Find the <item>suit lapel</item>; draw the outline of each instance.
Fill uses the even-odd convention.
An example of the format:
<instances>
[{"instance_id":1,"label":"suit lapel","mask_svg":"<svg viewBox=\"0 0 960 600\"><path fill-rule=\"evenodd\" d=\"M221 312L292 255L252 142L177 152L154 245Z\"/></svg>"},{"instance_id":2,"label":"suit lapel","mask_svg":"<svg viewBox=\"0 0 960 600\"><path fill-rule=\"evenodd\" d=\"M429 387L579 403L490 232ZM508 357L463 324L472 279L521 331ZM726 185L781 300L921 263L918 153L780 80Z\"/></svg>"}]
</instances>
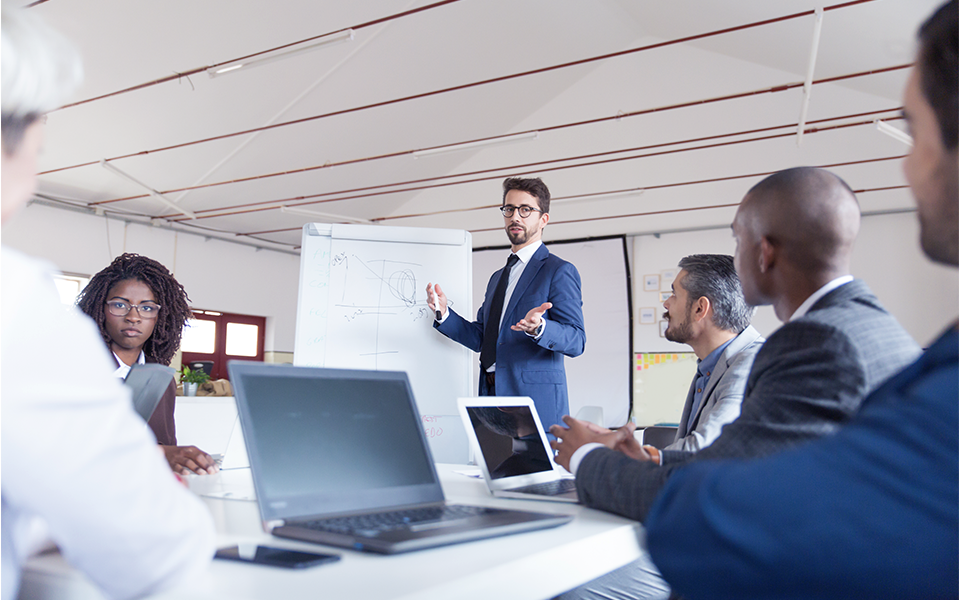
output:
<instances>
[{"instance_id":1,"label":"suit lapel","mask_svg":"<svg viewBox=\"0 0 960 600\"><path fill-rule=\"evenodd\" d=\"M752 344L755 340L759 338L759 333L752 330L751 325L743 332L733 339L724 351L710 376L699 407L690 428L691 430L695 428L699 421L700 416L706 403L704 399L708 398L719 383L728 367L730 359L743 349Z\"/></svg>"},{"instance_id":2,"label":"suit lapel","mask_svg":"<svg viewBox=\"0 0 960 600\"><path fill-rule=\"evenodd\" d=\"M695 375L693 380L690 385L681 418L678 427L677 434L675 437L675 441L683 438L689 433L690 429L688 429L687 424L689 421L690 411L695 392L697 376Z\"/></svg>"},{"instance_id":3,"label":"suit lapel","mask_svg":"<svg viewBox=\"0 0 960 600\"><path fill-rule=\"evenodd\" d=\"M503 328L506 323L512 325L521 319L532 306L523 311L523 315L517 315L512 320L510 315L513 315L516 310L519 299L527 289L536 276L543 265L543 262L549 254L546 245L541 245L526 266L511 296L501 324L501 335L503 332Z\"/></svg>"}]
</instances>

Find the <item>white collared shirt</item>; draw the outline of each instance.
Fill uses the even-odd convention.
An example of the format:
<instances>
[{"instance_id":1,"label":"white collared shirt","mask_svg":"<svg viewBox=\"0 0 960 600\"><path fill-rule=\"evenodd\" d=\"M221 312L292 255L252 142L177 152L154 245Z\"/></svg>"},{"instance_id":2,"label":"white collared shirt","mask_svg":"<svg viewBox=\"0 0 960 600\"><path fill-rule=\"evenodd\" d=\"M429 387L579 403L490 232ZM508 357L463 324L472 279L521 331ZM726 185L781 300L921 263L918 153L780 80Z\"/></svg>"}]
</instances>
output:
<instances>
[{"instance_id":1,"label":"white collared shirt","mask_svg":"<svg viewBox=\"0 0 960 600\"><path fill-rule=\"evenodd\" d=\"M832 291L854 280L852 274L834 279L823 286L806 299L797 309L789 319L788 321L793 321L804 316L817 301Z\"/></svg>"},{"instance_id":2,"label":"white collared shirt","mask_svg":"<svg viewBox=\"0 0 960 600\"><path fill-rule=\"evenodd\" d=\"M501 324L514 291L525 268L535 253L542 245L542 241L539 240L527 246L526 246L515 253L519 260L510 271L501 314L500 319Z\"/></svg>"},{"instance_id":3,"label":"white collared shirt","mask_svg":"<svg viewBox=\"0 0 960 600\"><path fill-rule=\"evenodd\" d=\"M501 326L503 325L503 319L514 291L525 268L539 248L544 244L539 240L527 246L526 246L515 253L519 260L514 264L509 273L500 320ZM541 326L535 336L534 334L526 334L535 339L540 339L547 325L547 319L541 318ZM442 324L450 314L448 310L438 322ZM492 373L495 369L495 364L486 370Z\"/></svg>"},{"instance_id":4,"label":"white collared shirt","mask_svg":"<svg viewBox=\"0 0 960 600\"><path fill-rule=\"evenodd\" d=\"M131 366L125 364L114 351L113 354L119 366L114 373L115 376L121 379L125 379L129 373ZM141 350L136 364L145 364L145 353Z\"/></svg>"}]
</instances>

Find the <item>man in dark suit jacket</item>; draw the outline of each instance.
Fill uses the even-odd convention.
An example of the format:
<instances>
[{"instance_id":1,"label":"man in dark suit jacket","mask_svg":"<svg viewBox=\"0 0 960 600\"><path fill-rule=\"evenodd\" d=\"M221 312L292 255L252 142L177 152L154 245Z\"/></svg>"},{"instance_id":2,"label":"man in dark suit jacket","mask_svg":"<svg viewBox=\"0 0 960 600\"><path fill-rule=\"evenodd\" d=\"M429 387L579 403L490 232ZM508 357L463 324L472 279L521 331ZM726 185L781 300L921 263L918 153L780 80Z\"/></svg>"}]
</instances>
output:
<instances>
[{"instance_id":1,"label":"man in dark suit jacket","mask_svg":"<svg viewBox=\"0 0 960 600\"><path fill-rule=\"evenodd\" d=\"M576 472L579 497L584 504L643 521L666 480L683 465L707 459L761 457L833 432L857 411L864 397L919 355L919 347L877 300L864 283L849 276L849 256L859 227L859 206L853 192L839 177L818 168L795 168L772 175L751 188L739 207L732 227L737 243L735 262L747 302L753 306L771 304L784 325L768 338L754 360L739 418L725 427L717 441L698 453L668 451L663 454L663 467L649 461L642 452L629 455L609 448L633 442L627 431L595 434L579 421L565 417L570 429L556 426L551 430L561 441L553 443L559 451L558 462Z\"/></svg>"},{"instance_id":2,"label":"man in dark suit jacket","mask_svg":"<svg viewBox=\"0 0 960 600\"><path fill-rule=\"evenodd\" d=\"M653 559L676 589L688 598L957 598L958 576L958 409L958 329L955 321L921 358L866 398L858 415L838 433L762 460L696 464L675 474L652 509L647 522L647 541ZM958 267L958 178L958 2L954 0L941 7L920 29L920 53L904 94L904 110L913 138L913 147L903 166L918 207L922 248L931 260Z\"/></svg>"},{"instance_id":3,"label":"man in dark suit jacket","mask_svg":"<svg viewBox=\"0 0 960 600\"><path fill-rule=\"evenodd\" d=\"M447 299L439 285L427 284L428 305L440 315L434 325L444 335L481 354L480 396L528 396L533 399L542 423L548 427L569 412L564 356L576 357L583 353L585 344L580 277L576 267L549 252L541 242L542 231L549 221L550 192L539 178L530 179L508 178L503 183L503 203L500 209L504 217L506 232L511 243L511 254L506 267L494 273L489 282L476 321L471 323L447 307Z\"/></svg>"}]
</instances>

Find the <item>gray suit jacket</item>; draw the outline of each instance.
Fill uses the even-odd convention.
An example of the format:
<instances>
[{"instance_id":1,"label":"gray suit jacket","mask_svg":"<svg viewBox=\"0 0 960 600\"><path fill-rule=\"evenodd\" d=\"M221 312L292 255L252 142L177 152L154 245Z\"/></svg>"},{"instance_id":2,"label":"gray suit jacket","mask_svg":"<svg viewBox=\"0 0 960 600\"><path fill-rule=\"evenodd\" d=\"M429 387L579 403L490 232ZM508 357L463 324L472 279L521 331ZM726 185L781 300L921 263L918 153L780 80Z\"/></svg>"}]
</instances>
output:
<instances>
[{"instance_id":1,"label":"gray suit jacket","mask_svg":"<svg viewBox=\"0 0 960 600\"><path fill-rule=\"evenodd\" d=\"M709 445L719 437L723 426L735 420L739 415L748 376L755 357L765 339L752 326L748 326L725 348L708 380L701 402L692 421L690 419L696 384L696 375L690 386L679 425L675 441L664 448L666 450L682 450L695 452Z\"/></svg>"},{"instance_id":2,"label":"gray suit jacket","mask_svg":"<svg viewBox=\"0 0 960 600\"><path fill-rule=\"evenodd\" d=\"M663 466L631 459L621 453L604 448L590 451L578 467L576 480L580 501L586 505L643 521L660 490L673 471L694 460L761 457L834 431L855 413L866 395L921 354L918 345L883 307L862 281L856 280L834 290L819 300L805 316L782 326L765 343L755 358L738 418L723 428L721 435L714 443L699 452L664 451Z\"/></svg>"}]
</instances>

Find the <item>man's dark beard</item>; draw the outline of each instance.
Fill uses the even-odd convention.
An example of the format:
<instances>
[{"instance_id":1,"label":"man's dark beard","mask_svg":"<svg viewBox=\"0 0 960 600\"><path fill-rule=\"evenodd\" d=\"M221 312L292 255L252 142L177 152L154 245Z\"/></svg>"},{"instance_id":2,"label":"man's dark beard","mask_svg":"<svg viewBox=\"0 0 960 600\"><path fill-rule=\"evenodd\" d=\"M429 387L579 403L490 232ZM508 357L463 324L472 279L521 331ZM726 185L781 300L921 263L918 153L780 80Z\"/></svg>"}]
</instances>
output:
<instances>
[{"instance_id":1,"label":"man's dark beard","mask_svg":"<svg viewBox=\"0 0 960 600\"><path fill-rule=\"evenodd\" d=\"M687 320L682 325L674 326L673 320L668 320L668 327L664 334L665 338L670 341L680 343L687 343L691 336L689 317L690 317L689 310L687 310L687 314L685 316Z\"/></svg>"}]
</instances>

